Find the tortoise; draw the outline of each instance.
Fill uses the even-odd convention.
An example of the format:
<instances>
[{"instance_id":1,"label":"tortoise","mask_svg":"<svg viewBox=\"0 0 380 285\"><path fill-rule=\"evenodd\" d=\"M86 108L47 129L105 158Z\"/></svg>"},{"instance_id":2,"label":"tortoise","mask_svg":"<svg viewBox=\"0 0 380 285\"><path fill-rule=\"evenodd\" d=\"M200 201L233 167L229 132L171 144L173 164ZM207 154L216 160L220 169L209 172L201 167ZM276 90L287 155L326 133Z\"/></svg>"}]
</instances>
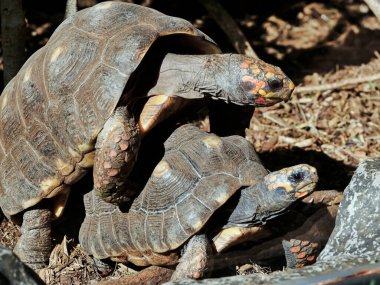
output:
<instances>
[{"instance_id":1,"label":"tortoise","mask_svg":"<svg viewBox=\"0 0 380 285\"><path fill-rule=\"evenodd\" d=\"M108 1L78 12L64 21L55 31L46 45L31 56L3 91L0 102L0 206L7 216L20 223L22 233L15 250L22 260L34 268L41 268L46 264L51 246L49 236L51 219L61 217L71 186L84 176L92 167L96 191L106 202L121 203L129 199L127 189L134 186L127 179L137 157L141 137L182 105L184 99L215 98L242 105L268 106L289 98L294 88L292 81L278 68L262 61L237 54L222 54L219 48L210 38L183 19L168 16L152 9L132 4ZM36 243L36 236L40 237Z\"/></svg>"},{"instance_id":2,"label":"tortoise","mask_svg":"<svg viewBox=\"0 0 380 285\"><path fill-rule=\"evenodd\" d=\"M221 284L226 285L255 284L265 285L274 284L295 284L299 285L318 284L378 284L380 277L380 202L380 158L370 158L361 162L355 171L350 182L343 192L343 198L339 206L334 229L331 234L326 245L318 257L315 264L301 268L280 270L269 274L255 274L203 280L202 284L215 285ZM199 283L192 280L184 280L180 281L167 283L171 285L193 285Z\"/></svg>"},{"instance_id":3,"label":"tortoise","mask_svg":"<svg viewBox=\"0 0 380 285\"><path fill-rule=\"evenodd\" d=\"M260 237L266 221L282 213L296 200L309 194L314 190L318 177L314 167L302 164L269 173L261 163L252 145L241 136L219 137L189 124L177 128L164 143L165 153L162 159L155 167L143 190L126 211L116 205L105 202L92 191L84 196L86 215L79 232L79 241L84 250L98 259L110 258L120 261L129 261L139 266L156 265L172 265L178 262L181 249L186 242L186 248L173 278L193 277L202 276L204 267L207 266L207 255L210 251L206 233L213 236L212 247L219 253L232 245L252 237Z\"/></svg>"}]
</instances>

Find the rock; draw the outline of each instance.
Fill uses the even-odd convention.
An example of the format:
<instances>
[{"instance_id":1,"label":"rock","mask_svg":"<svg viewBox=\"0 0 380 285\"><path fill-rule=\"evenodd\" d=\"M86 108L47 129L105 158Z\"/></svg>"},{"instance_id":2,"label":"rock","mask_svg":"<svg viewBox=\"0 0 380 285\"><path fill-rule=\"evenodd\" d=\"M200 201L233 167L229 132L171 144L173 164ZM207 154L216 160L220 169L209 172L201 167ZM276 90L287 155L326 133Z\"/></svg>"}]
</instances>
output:
<instances>
[{"instance_id":1,"label":"rock","mask_svg":"<svg viewBox=\"0 0 380 285\"><path fill-rule=\"evenodd\" d=\"M13 251L7 248L0 246L0 285L6 284L13 285L41 285L45 284L38 276L34 271L24 264L21 261L13 252Z\"/></svg>"},{"instance_id":2,"label":"rock","mask_svg":"<svg viewBox=\"0 0 380 285\"><path fill-rule=\"evenodd\" d=\"M327 281L332 283L342 281L342 277L347 283L350 278L360 278L361 284L369 284L369 280L377 280L380 272L380 223L380 158L363 161L356 170L349 184L344 191L343 199L339 207L335 227L325 247L319 256L315 264L307 267L296 269L287 269L269 274L256 274L213 279L199 281L185 280L165 284L191 285L198 284L218 285L263 284L313 284L318 282Z\"/></svg>"}]
</instances>

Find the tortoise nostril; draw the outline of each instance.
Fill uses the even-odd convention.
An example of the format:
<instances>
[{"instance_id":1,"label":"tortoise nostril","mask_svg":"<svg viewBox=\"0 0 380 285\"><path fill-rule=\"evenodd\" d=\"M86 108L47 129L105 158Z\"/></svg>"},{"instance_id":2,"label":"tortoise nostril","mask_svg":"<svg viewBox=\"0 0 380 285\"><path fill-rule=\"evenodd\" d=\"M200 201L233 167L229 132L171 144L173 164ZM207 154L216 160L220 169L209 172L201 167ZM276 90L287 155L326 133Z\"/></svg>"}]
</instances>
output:
<instances>
[{"instance_id":1,"label":"tortoise nostril","mask_svg":"<svg viewBox=\"0 0 380 285\"><path fill-rule=\"evenodd\" d=\"M283 88L283 81L275 77L272 78L268 80L268 84L271 90L277 90Z\"/></svg>"}]
</instances>

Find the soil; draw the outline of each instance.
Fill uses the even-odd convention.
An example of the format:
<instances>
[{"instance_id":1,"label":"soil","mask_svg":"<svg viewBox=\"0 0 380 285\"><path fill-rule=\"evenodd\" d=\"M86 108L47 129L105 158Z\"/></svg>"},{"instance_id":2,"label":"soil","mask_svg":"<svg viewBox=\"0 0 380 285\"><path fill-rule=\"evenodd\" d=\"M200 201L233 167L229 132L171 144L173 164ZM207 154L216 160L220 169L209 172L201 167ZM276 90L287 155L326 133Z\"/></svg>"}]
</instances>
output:
<instances>
[{"instance_id":1,"label":"soil","mask_svg":"<svg viewBox=\"0 0 380 285\"><path fill-rule=\"evenodd\" d=\"M318 190L332 189L343 191L360 161L380 155L380 46L380 21L376 19L363 1L349 0L317 1L277 1L221 0L219 1L236 22L260 58L281 67L295 82L297 87L290 101L267 108L256 108L253 117L250 109L244 113L249 119L226 122L233 132L243 135L254 145L266 167L271 171L300 163L307 163L316 167L320 176ZM111 264L111 274L105 277L107 270L98 265L82 251L77 242L76 229L67 232L59 231L55 235L56 247L52 254L49 267L40 274L48 284L94 284L98 281L116 279L140 270L128 264ZM65 1L23 0L27 26L27 36L26 51L28 56L45 44L54 30L63 19ZM215 40L225 52L235 52L229 38L207 13L200 1L157 0L153 1L140 1L167 14L187 19ZM13 248L19 234L19 228L3 218L0 230L0 244ZM234 259L234 263L217 275L244 274L257 271L258 265L243 265ZM94 4L96 0L82 0L78 2L81 9ZM221 106L233 114L241 114L241 108ZM205 129L209 128L207 120L202 122ZM0 60L1 74L3 65L1 56ZM165 270L163 276L169 275Z\"/></svg>"}]
</instances>

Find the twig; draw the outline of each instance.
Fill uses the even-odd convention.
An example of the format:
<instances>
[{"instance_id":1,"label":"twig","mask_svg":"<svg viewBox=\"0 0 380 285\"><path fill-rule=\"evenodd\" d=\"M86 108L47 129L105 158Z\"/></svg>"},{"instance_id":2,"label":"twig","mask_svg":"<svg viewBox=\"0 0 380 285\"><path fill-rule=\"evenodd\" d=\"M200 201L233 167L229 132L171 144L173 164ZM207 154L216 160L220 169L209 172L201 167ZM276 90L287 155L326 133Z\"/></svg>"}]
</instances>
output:
<instances>
[{"instance_id":1,"label":"twig","mask_svg":"<svg viewBox=\"0 0 380 285\"><path fill-rule=\"evenodd\" d=\"M365 0L363 1L367 4L374 14L379 20L380 22L380 0Z\"/></svg>"},{"instance_id":2,"label":"twig","mask_svg":"<svg viewBox=\"0 0 380 285\"><path fill-rule=\"evenodd\" d=\"M319 85L315 85L307 86L296 87L295 91L293 92L298 93L303 93L320 92L337 89L349 89L355 87L352 85L356 85L362 83L380 80L380 73L378 73L371 75L358 78L351 78L336 82Z\"/></svg>"},{"instance_id":3,"label":"twig","mask_svg":"<svg viewBox=\"0 0 380 285\"><path fill-rule=\"evenodd\" d=\"M4 86L14 77L21 67L25 60L25 36L26 34L25 19L21 0L0 0L1 12L1 24L2 42L4 66Z\"/></svg>"},{"instance_id":4,"label":"twig","mask_svg":"<svg viewBox=\"0 0 380 285\"><path fill-rule=\"evenodd\" d=\"M201 3L213 19L218 24L228 37L230 41L238 53L241 53L251 57L258 58L257 54L254 51L252 47L247 39L239 27L234 20L217 0L200 0L199 2Z\"/></svg>"},{"instance_id":5,"label":"twig","mask_svg":"<svg viewBox=\"0 0 380 285\"><path fill-rule=\"evenodd\" d=\"M77 0L67 0L66 5L64 19L65 19L71 16L77 12Z\"/></svg>"},{"instance_id":6,"label":"twig","mask_svg":"<svg viewBox=\"0 0 380 285\"><path fill-rule=\"evenodd\" d=\"M142 6L149 7L152 5L153 1L154 0L146 0L142 1L140 5Z\"/></svg>"}]
</instances>

